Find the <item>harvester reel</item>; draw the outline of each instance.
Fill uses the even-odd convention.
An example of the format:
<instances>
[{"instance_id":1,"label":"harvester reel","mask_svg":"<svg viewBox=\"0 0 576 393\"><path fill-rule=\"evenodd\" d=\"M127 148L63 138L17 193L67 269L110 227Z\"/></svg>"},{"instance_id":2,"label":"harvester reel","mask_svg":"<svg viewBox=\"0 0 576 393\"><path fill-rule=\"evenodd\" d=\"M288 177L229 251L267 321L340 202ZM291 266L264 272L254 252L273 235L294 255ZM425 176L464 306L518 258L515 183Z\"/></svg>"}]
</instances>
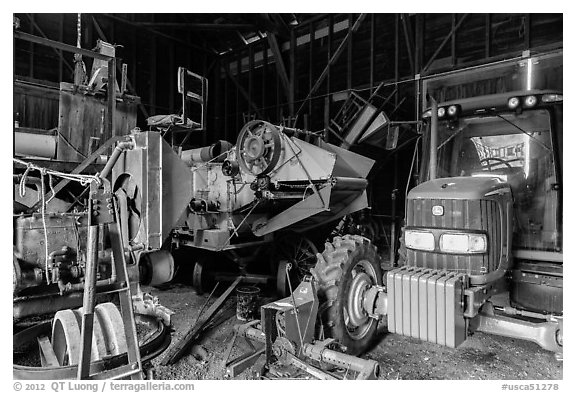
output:
<instances>
[{"instance_id":1,"label":"harvester reel","mask_svg":"<svg viewBox=\"0 0 576 393\"><path fill-rule=\"evenodd\" d=\"M318 256L318 261L316 265L311 271L318 284L318 296L321 303L319 308L324 331L326 337L337 339L342 346L346 348L346 354L357 355L363 353L368 349L376 333L378 319L366 313L364 305L364 295L369 286L382 285L382 271L380 265L380 259L376 253L376 249L365 237L354 235L346 235L342 237L335 237L333 243L327 243L324 252Z\"/></svg>"},{"instance_id":2,"label":"harvester reel","mask_svg":"<svg viewBox=\"0 0 576 393\"><path fill-rule=\"evenodd\" d=\"M280 133L277 127L270 123L259 120L254 120L245 124L238 137L236 145L238 150L238 163L243 170L256 176L263 176L269 173L275 168L279 161L282 148Z\"/></svg>"}]
</instances>

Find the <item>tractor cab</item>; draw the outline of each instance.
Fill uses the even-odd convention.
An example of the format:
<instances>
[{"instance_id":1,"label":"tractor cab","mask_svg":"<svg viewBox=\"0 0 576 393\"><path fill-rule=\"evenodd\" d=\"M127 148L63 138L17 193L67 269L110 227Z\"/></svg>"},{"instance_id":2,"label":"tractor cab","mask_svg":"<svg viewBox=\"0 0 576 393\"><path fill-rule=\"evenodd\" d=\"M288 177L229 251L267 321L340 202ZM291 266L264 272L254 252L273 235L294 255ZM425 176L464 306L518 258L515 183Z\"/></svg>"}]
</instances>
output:
<instances>
[{"instance_id":1,"label":"tractor cab","mask_svg":"<svg viewBox=\"0 0 576 393\"><path fill-rule=\"evenodd\" d=\"M562 93L549 91L524 91L465 99L438 105L437 113L438 117L436 156L436 173L430 177L430 165L424 165L422 179L467 177L478 178L496 178L510 186L514 206L513 249L552 252L562 252L561 177L562 151ZM425 118L431 118L431 109L424 114Z\"/></svg>"}]
</instances>

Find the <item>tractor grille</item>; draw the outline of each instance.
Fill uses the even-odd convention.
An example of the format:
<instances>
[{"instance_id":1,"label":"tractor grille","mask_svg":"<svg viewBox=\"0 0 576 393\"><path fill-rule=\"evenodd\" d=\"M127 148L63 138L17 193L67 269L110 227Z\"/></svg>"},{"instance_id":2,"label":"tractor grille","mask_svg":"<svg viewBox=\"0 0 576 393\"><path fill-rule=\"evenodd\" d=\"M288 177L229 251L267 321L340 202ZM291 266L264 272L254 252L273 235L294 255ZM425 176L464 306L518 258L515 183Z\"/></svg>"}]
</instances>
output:
<instances>
[{"instance_id":1,"label":"tractor grille","mask_svg":"<svg viewBox=\"0 0 576 393\"><path fill-rule=\"evenodd\" d=\"M431 252L407 250L407 265L411 266L452 271L472 275L482 275L496 270L499 264L502 250L501 237L501 231L502 225L500 217L499 207L496 201L488 200L419 199L408 200L408 205L406 222L408 227L418 227L435 229L436 245L436 252ZM459 230L465 231L470 230L477 230L486 232L488 241L486 254L476 255L457 255L440 253L438 246L439 238L442 229ZM433 206L443 206L444 214L440 216L433 216L432 211Z\"/></svg>"}]
</instances>

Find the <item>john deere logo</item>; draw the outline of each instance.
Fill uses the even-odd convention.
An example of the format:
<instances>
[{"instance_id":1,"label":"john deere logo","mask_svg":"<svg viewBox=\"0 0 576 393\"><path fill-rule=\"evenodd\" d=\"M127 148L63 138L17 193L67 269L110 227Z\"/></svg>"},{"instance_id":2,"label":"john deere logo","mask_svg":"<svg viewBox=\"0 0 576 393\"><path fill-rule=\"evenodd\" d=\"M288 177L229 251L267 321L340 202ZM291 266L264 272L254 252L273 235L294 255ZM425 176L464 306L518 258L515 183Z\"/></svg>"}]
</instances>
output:
<instances>
[{"instance_id":1,"label":"john deere logo","mask_svg":"<svg viewBox=\"0 0 576 393\"><path fill-rule=\"evenodd\" d=\"M444 210L443 206L439 205L435 205L437 206L433 206L432 210L432 214L435 216L441 216L444 214Z\"/></svg>"}]
</instances>

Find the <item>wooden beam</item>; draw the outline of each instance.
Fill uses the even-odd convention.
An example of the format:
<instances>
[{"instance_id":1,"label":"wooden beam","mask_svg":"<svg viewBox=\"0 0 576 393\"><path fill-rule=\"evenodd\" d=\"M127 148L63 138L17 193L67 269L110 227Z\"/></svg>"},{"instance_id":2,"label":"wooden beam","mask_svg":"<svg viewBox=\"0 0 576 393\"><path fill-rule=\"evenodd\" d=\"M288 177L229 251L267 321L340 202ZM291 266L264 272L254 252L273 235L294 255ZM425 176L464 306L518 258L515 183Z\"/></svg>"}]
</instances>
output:
<instances>
[{"instance_id":1,"label":"wooden beam","mask_svg":"<svg viewBox=\"0 0 576 393\"><path fill-rule=\"evenodd\" d=\"M413 39L412 30L409 24L408 17L406 14L401 14L401 19L402 21L404 34L408 55L412 75L416 74L416 70L413 57L413 45L414 41Z\"/></svg>"},{"instance_id":2,"label":"wooden beam","mask_svg":"<svg viewBox=\"0 0 576 393\"><path fill-rule=\"evenodd\" d=\"M136 24L141 27L164 28L203 31L227 31L231 30L250 31L255 31L258 29L256 25L251 24L231 23L223 23L219 24L215 23L190 23L168 22L137 22Z\"/></svg>"},{"instance_id":3,"label":"wooden beam","mask_svg":"<svg viewBox=\"0 0 576 393\"><path fill-rule=\"evenodd\" d=\"M269 15L271 15L272 19L277 27L280 36L282 36L286 37L290 36L290 29L286 24L280 15L276 13L273 13Z\"/></svg>"},{"instance_id":4,"label":"wooden beam","mask_svg":"<svg viewBox=\"0 0 576 393\"><path fill-rule=\"evenodd\" d=\"M315 26L312 22L310 25L310 28L309 59L308 86L309 91L313 85L314 71L313 73L314 67L314 36L315 32L314 28ZM312 100L309 100L308 109L308 120L310 126L312 119L311 120L312 113Z\"/></svg>"},{"instance_id":5,"label":"wooden beam","mask_svg":"<svg viewBox=\"0 0 576 393\"><path fill-rule=\"evenodd\" d=\"M64 41L64 35L63 37L64 27L64 15L62 12L59 16L58 40L62 42ZM63 54L61 50L60 51L58 72L59 76L59 81L63 81Z\"/></svg>"},{"instance_id":6,"label":"wooden beam","mask_svg":"<svg viewBox=\"0 0 576 393\"><path fill-rule=\"evenodd\" d=\"M369 80L370 86L370 93L374 92L373 91L374 85L374 79L375 57L375 15L371 13L370 26L370 76Z\"/></svg>"},{"instance_id":7,"label":"wooden beam","mask_svg":"<svg viewBox=\"0 0 576 393\"><path fill-rule=\"evenodd\" d=\"M93 15L92 19L94 27L95 28L100 39L106 42L109 42L105 34L97 21ZM144 106L141 101L138 103L138 107L141 111L145 118L148 118L149 116L148 112ZM135 95L138 95L133 84L131 82L127 76L126 83L131 92ZM134 54L133 60L133 64L131 64L131 68L136 66L135 56ZM119 71L121 67L119 63L117 63L117 67ZM134 51L131 53L135 53Z\"/></svg>"},{"instance_id":8,"label":"wooden beam","mask_svg":"<svg viewBox=\"0 0 576 393\"><path fill-rule=\"evenodd\" d=\"M251 99L251 98L244 88L239 83L229 69L227 69L227 74L230 79L235 85L238 90L238 91L247 101L250 106L259 117L262 117L258 108ZM237 110L239 112L238 107Z\"/></svg>"},{"instance_id":9,"label":"wooden beam","mask_svg":"<svg viewBox=\"0 0 576 393\"><path fill-rule=\"evenodd\" d=\"M394 38L395 36L394 59L394 80L397 82L399 79L399 61L400 39L400 16L397 14L395 14L395 31Z\"/></svg>"},{"instance_id":10,"label":"wooden beam","mask_svg":"<svg viewBox=\"0 0 576 393\"><path fill-rule=\"evenodd\" d=\"M224 114L223 112L224 120L224 140L228 140L229 124L228 120L230 111L229 108L229 79L225 75L224 80ZM221 69L222 67L225 71L227 75L230 69L230 62L226 59L222 59L226 64L219 64L221 68L218 69L218 76L220 79Z\"/></svg>"},{"instance_id":11,"label":"wooden beam","mask_svg":"<svg viewBox=\"0 0 576 393\"><path fill-rule=\"evenodd\" d=\"M261 107L265 109L268 105L267 98L267 93L268 93L267 89L268 67L268 48L265 41L262 44L263 55L262 64L262 102Z\"/></svg>"},{"instance_id":12,"label":"wooden beam","mask_svg":"<svg viewBox=\"0 0 576 393\"><path fill-rule=\"evenodd\" d=\"M426 65L422 70L423 73L425 73L431 65L436 58L437 56L444 47L446 44L456 32L468 15L469 14L464 14L460 19L456 25L451 29L450 33L446 36L437 49L431 57Z\"/></svg>"},{"instance_id":13,"label":"wooden beam","mask_svg":"<svg viewBox=\"0 0 576 393\"><path fill-rule=\"evenodd\" d=\"M288 100L289 112L290 117L294 117L294 105L296 97L296 45L297 43L295 30L292 30L290 37L290 84L289 95ZM291 122L290 126L294 127L297 119L293 121L291 118Z\"/></svg>"},{"instance_id":14,"label":"wooden beam","mask_svg":"<svg viewBox=\"0 0 576 393\"><path fill-rule=\"evenodd\" d=\"M248 48L248 61L249 65L248 76L248 94L252 99L253 95L253 84L254 62L254 54L253 47L249 47L251 48Z\"/></svg>"},{"instance_id":15,"label":"wooden beam","mask_svg":"<svg viewBox=\"0 0 576 393\"><path fill-rule=\"evenodd\" d=\"M200 46L192 44L186 41L180 39L161 32L154 29L143 26L138 23L130 21L120 17L110 14L98 14L127 25L141 29L145 30L155 35L181 44L189 48L197 50L203 53L211 56L215 55L213 51L204 48Z\"/></svg>"},{"instance_id":16,"label":"wooden beam","mask_svg":"<svg viewBox=\"0 0 576 393\"><path fill-rule=\"evenodd\" d=\"M47 36L34 20L34 16L30 14L26 14L28 17L32 25L44 39L49 40ZM71 72L74 72L74 68L69 64L63 56L62 50L60 50L53 46L50 46L53 50L59 57L61 60L68 68ZM18 36L17 32L15 32L15 35ZM31 53L35 53L33 51L33 49ZM33 77L33 75L30 76ZM32 60L33 62L33 57Z\"/></svg>"},{"instance_id":17,"label":"wooden beam","mask_svg":"<svg viewBox=\"0 0 576 393\"><path fill-rule=\"evenodd\" d=\"M149 95L148 99L150 107L150 111L151 115L156 115L156 84L157 62L157 42L156 37L151 37L149 44L150 48L149 67L149 76L150 80L149 91L148 93ZM154 14L151 15L152 20L154 20Z\"/></svg>"},{"instance_id":18,"label":"wooden beam","mask_svg":"<svg viewBox=\"0 0 576 393\"><path fill-rule=\"evenodd\" d=\"M286 71L285 65L283 60L281 54L276 37L273 33L268 32L267 35L269 45L273 55L275 59L275 63L278 75L282 84L285 94L288 100L290 99L290 80Z\"/></svg>"},{"instance_id":19,"label":"wooden beam","mask_svg":"<svg viewBox=\"0 0 576 393\"><path fill-rule=\"evenodd\" d=\"M485 58L489 58L491 53L490 49L491 43L491 14L487 13L485 16Z\"/></svg>"},{"instance_id":20,"label":"wooden beam","mask_svg":"<svg viewBox=\"0 0 576 393\"><path fill-rule=\"evenodd\" d=\"M332 56L332 51L334 23L334 18L331 14L328 18L328 25L327 48L327 65L328 63L326 81L327 79L327 89L326 93L329 94L331 93L331 67L330 60Z\"/></svg>"},{"instance_id":21,"label":"wooden beam","mask_svg":"<svg viewBox=\"0 0 576 393\"><path fill-rule=\"evenodd\" d=\"M326 77L329 69L330 65L335 63L341 55L346 47L351 37L359 28L366 16L366 14L360 14L356 21L337 49L333 55L330 59L327 65L306 97L303 101L299 109L296 113L296 117L300 113L306 102L318 88L322 83Z\"/></svg>"},{"instance_id":22,"label":"wooden beam","mask_svg":"<svg viewBox=\"0 0 576 393\"><path fill-rule=\"evenodd\" d=\"M34 76L34 55L35 53L34 48L34 44L33 42L29 42L29 51L30 55L29 60L29 75L32 79ZM34 25L35 27L34 19L34 15L32 14L27 14L28 17L31 23L30 24L30 34L34 35Z\"/></svg>"},{"instance_id":23,"label":"wooden beam","mask_svg":"<svg viewBox=\"0 0 576 393\"><path fill-rule=\"evenodd\" d=\"M531 17L529 13L528 13L524 15L524 23L523 21L524 27L524 47L526 50L530 49L531 39L530 35L531 35L530 31Z\"/></svg>"},{"instance_id":24,"label":"wooden beam","mask_svg":"<svg viewBox=\"0 0 576 393\"><path fill-rule=\"evenodd\" d=\"M349 91L352 87L352 71L353 64L352 60L353 52L353 36L350 36L347 47L347 73L346 77L347 83L347 88ZM349 14L348 18L350 27L353 23L353 14Z\"/></svg>"}]
</instances>

